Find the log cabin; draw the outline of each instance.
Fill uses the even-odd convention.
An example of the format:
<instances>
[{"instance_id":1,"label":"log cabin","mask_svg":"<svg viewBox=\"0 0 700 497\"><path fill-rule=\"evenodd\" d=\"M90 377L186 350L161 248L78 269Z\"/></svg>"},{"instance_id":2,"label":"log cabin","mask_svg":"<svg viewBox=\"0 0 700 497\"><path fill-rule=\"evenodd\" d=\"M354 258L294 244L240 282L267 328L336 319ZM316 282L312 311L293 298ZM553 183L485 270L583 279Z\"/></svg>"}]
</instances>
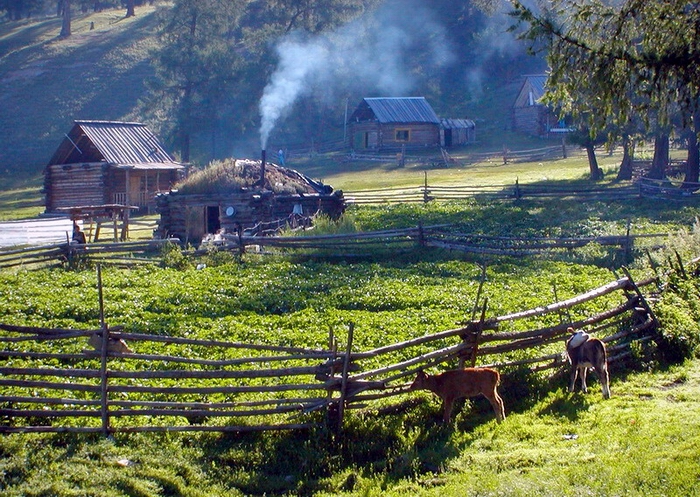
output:
<instances>
[{"instance_id":1,"label":"log cabin","mask_svg":"<svg viewBox=\"0 0 700 497\"><path fill-rule=\"evenodd\" d=\"M46 213L54 213L80 206L118 205L135 206L142 214L155 210L155 193L169 190L172 185L178 181L184 172L184 165L173 160L156 137L145 124L130 122L98 121L76 120L44 170L44 188Z\"/></svg>"},{"instance_id":2,"label":"log cabin","mask_svg":"<svg viewBox=\"0 0 700 497\"><path fill-rule=\"evenodd\" d=\"M207 168L193 173L179 183L170 192L163 192L157 195L157 211L160 215L155 236L162 238L175 237L186 243L197 243L209 234L223 232L232 234L242 230L249 230L263 223L283 227L296 221L305 222L320 212L336 220L345 211L345 203L342 191L335 191L330 186L314 180L296 171L267 162L263 168L263 160L241 159L230 158L210 164Z\"/></svg>"},{"instance_id":3,"label":"log cabin","mask_svg":"<svg viewBox=\"0 0 700 497\"><path fill-rule=\"evenodd\" d=\"M475 140L475 123L467 119L440 119L424 97L390 97L388 98L364 98L348 119L347 123L349 130L347 146L354 150L368 149L377 151L424 147L447 147L467 144Z\"/></svg>"},{"instance_id":4,"label":"log cabin","mask_svg":"<svg viewBox=\"0 0 700 497\"><path fill-rule=\"evenodd\" d=\"M525 76L512 108L512 125L514 130L531 136L542 137L553 131L565 128L555 112L541 101L546 89L547 75L529 75Z\"/></svg>"}]
</instances>

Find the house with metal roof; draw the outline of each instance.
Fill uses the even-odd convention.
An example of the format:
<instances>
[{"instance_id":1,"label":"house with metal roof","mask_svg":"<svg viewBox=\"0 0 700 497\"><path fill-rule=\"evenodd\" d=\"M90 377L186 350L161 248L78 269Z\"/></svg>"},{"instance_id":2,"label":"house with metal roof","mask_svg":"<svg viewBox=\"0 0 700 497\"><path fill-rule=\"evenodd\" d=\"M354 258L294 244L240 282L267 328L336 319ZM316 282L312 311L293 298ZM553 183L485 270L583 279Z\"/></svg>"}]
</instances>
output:
<instances>
[{"instance_id":1,"label":"house with metal roof","mask_svg":"<svg viewBox=\"0 0 700 497\"><path fill-rule=\"evenodd\" d=\"M407 147L429 147L448 146L462 144L460 137L468 140L466 131L460 134L452 131L466 125L475 128L472 120L452 120L446 121L448 128L444 127L441 120L424 97L390 97L388 98L364 98L348 119L347 124L349 129L348 140L349 147L356 150L365 149L385 150L390 149L401 149ZM468 137L474 137L472 132Z\"/></svg>"},{"instance_id":2,"label":"house with metal roof","mask_svg":"<svg viewBox=\"0 0 700 497\"><path fill-rule=\"evenodd\" d=\"M546 90L547 75L529 75L525 76L512 108L512 125L514 130L530 135L537 136L543 136L555 128L561 127L558 118L551 108L542 103L541 100Z\"/></svg>"},{"instance_id":3,"label":"house with metal roof","mask_svg":"<svg viewBox=\"0 0 700 497\"><path fill-rule=\"evenodd\" d=\"M95 121L77 120L64 138L44 170L44 188L46 213L58 212L80 206L99 206L110 205L133 206L145 211L155 209L155 196L158 192L167 191L183 175L184 167L169 155L159 140L145 124L130 122Z\"/></svg>"}]
</instances>

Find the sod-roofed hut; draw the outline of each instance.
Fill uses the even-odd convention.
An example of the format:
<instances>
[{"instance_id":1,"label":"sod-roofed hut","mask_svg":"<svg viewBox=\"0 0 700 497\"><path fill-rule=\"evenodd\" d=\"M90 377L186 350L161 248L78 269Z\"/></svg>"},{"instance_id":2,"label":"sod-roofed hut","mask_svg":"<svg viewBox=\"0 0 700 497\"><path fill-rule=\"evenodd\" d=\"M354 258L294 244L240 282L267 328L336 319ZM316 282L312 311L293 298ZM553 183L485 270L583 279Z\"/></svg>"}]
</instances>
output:
<instances>
[{"instance_id":1,"label":"sod-roofed hut","mask_svg":"<svg viewBox=\"0 0 700 497\"><path fill-rule=\"evenodd\" d=\"M195 172L179 183L171 191L157 195L157 211L160 215L159 224L156 235L162 237L175 237L183 241L196 243L206 235L220 232L235 233L240 229L249 229L264 223L283 225L301 219L307 219L321 212L336 220L344 211L345 205L342 191L334 191L332 187L311 179L296 171L267 162L262 169L262 160L238 159L228 159L213 163L205 169ZM264 181L261 180L261 168L264 173Z\"/></svg>"},{"instance_id":2,"label":"sod-roofed hut","mask_svg":"<svg viewBox=\"0 0 700 497\"><path fill-rule=\"evenodd\" d=\"M169 190L182 176L185 166L173 160L156 137L145 124L130 122L98 121L78 120L59 146L44 171L44 188L46 212L59 212L71 207L113 204L135 206L144 211L152 210L155 206L155 196L157 192Z\"/></svg>"}]
</instances>

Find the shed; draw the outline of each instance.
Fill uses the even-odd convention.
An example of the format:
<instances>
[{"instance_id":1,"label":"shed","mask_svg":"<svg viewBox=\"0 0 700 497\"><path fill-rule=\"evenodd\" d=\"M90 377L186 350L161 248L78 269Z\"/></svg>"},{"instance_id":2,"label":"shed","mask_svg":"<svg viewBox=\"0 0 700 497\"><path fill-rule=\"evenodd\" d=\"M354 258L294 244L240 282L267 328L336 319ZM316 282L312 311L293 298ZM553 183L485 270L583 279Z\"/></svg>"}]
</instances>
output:
<instances>
[{"instance_id":1,"label":"shed","mask_svg":"<svg viewBox=\"0 0 700 497\"><path fill-rule=\"evenodd\" d=\"M44 170L44 188L46 212L50 213L76 206L113 204L135 206L144 211L152 211L155 207L155 194L161 191L167 191L182 175L185 166L173 160L156 137L145 124L130 122L98 121L77 120L61 143Z\"/></svg>"},{"instance_id":2,"label":"shed","mask_svg":"<svg viewBox=\"0 0 700 497\"><path fill-rule=\"evenodd\" d=\"M512 122L514 130L533 136L543 136L550 132L551 129L559 127L559 119L553 110L541 102L541 99L544 95L546 89L547 75L529 75L525 76L512 108Z\"/></svg>"},{"instance_id":3,"label":"shed","mask_svg":"<svg viewBox=\"0 0 700 497\"><path fill-rule=\"evenodd\" d=\"M262 168L262 160L230 159L213 163L205 169L192 174L170 191L157 195L157 210L160 215L156 235L163 238L174 237L187 242L197 242L208 234L214 234L221 231L230 233L253 228L265 223L277 226L292 224L297 220L303 221L321 212L335 220L344 212L345 204L342 192L293 170L269 163ZM264 182L260 181L261 170L264 170Z\"/></svg>"},{"instance_id":4,"label":"shed","mask_svg":"<svg viewBox=\"0 0 700 497\"><path fill-rule=\"evenodd\" d=\"M350 147L354 149L373 149L377 150L407 147L424 147L440 145L440 121L433 109L424 97L392 97L390 98L364 98L348 120Z\"/></svg>"},{"instance_id":5,"label":"shed","mask_svg":"<svg viewBox=\"0 0 700 497\"><path fill-rule=\"evenodd\" d=\"M476 140L476 126L474 121L467 119L441 118L440 122L441 146L448 147L457 146L475 142Z\"/></svg>"}]
</instances>

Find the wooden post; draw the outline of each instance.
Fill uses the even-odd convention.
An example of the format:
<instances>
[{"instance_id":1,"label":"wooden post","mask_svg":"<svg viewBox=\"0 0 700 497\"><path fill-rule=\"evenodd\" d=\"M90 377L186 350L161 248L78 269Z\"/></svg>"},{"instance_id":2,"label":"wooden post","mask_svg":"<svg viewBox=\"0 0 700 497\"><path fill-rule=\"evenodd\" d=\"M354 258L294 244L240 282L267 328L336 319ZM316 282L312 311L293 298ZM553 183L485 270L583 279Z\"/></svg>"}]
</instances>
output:
<instances>
[{"instance_id":1,"label":"wooden post","mask_svg":"<svg viewBox=\"0 0 700 497\"><path fill-rule=\"evenodd\" d=\"M97 264L97 270L99 309L101 333L102 340L101 347L100 385L101 403L101 409L102 431L105 437L109 436L110 432L109 422L108 399L107 364L109 334L109 330L105 321L104 310L103 289L101 271L101 265Z\"/></svg>"},{"instance_id":2,"label":"wooden post","mask_svg":"<svg viewBox=\"0 0 700 497\"><path fill-rule=\"evenodd\" d=\"M632 259L632 245L633 241L630 235L631 229L631 221L632 220L628 219L627 224L626 234L625 247L625 264L629 264Z\"/></svg>"},{"instance_id":3,"label":"wooden post","mask_svg":"<svg viewBox=\"0 0 700 497\"><path fill-rule=\"evenodd\" d=\"M474 335L474 341L472 349L471 360L471 367L476 367L476 362L478 350L479 340L483 332L484 323L486 310L487 308L488 298L486 298L483 305L480 320Z\"/></svg>"},{"instance_id":4,"label":"wooden post","mask_svg":"<svg viewBox=\"0 0 700 497\"><path fill-rule=\"evenodd\" d=\"M423 195L423 199L424 203L428 203L430 201L428 185L427 172L428 171L424 171L424 180Z\"/></svg>"},{"instance_id":5,"label":"wooden post","mask_svg":"<svg viewBox=\"0 0 700 497\"><path fill-rule=\"evenodd\" d=\"M520 199L522 196L522 194L519 187L519 180L520 179L516 178L515 189L514 191L516 200L517 199Z\"/></svg>"},{"instance_id":6,"label":"wooden post","mask_svg":"<svg viewBox=\"0 0 700 497\"><path fill-rule=\"evenodd\" d=\"M641 291L632 278L627 268L623 266L621 269L627 278L629 284L637 295L640 303L655 323L659 323L652 309L649 305Z\"/></svg>"},{"instance_id":7,"label":"wooden post","mask_svg":"<svg viewBox=\"0 0 700 497\"><path fill-rule=\"evenodd\" d=\"M479 302L486 276L486 265L481 265L482 271L480 281L471 315L471 322L474 322L479 305ZM463 337L463 342L473 341L474 344L472 350L472 358L475 354L475 347L477 347L478 340L483 330L483 315L482 317L482 321L476 331L469 335ZM463 369L465 365L465 361L464 357L460 355L458 363L459 369Z\"/></svg>"},{"instance_id":8,"label":"wooden post","mask_svg":"<svg viewBox=\"0 0 700 497\"><path fill-rule=\"evenodd\" d=\"M424 247L425 245L425 235L424 233L422 221L420 221L418 227L418 240L419 246Z\"/></svg>"},{"instance_id":9,"label":"wooden post","mask_svg":"<svg viewBox=\"0 0 700 497\"><path fill-rule=\"evenodd\" d=\"M354 330L354 323L350 323L348 330L348 339L343 364L343 368L341 380L341 391L338 403L338 420L337 433L341 433L343 420L346 396L347 391L348 375L352 346Z\"/></svg>"}]
</instances>

